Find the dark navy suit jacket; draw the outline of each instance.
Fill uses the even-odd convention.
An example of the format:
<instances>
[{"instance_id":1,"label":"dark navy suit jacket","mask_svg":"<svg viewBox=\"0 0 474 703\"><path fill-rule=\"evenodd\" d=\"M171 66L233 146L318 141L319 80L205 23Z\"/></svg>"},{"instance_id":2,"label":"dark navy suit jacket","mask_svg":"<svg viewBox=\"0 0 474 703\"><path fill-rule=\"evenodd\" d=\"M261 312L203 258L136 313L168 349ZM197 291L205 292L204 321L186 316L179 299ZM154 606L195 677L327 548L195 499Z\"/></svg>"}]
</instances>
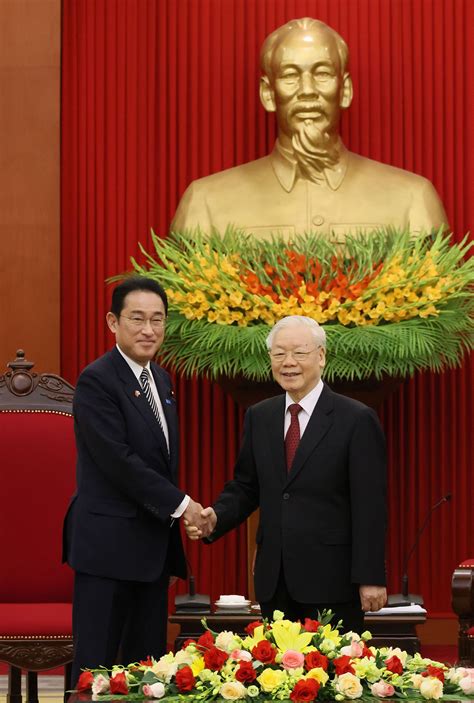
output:
<instances>
[{"instance_id":1,"label":"dark navy suit jacket","mask_svg":"<svg viewBox=\"0 0 474 703\"><path fill-rule=\"evenodd\" d=\"M178 429L176 409L169 374L152 362L151 368L164 410L169 432L169 455L164 436L136 377L118 350L114 348L88 366L79 377L74 398L74 411L77 452L77 490L71 501L65 520L63 558L75 570L94 575L122 580L149 582L159 579L165 565L171 574L186 577L186 568L178 522L173 524L170 516L186 495L177 487L178 447Z\"/></svg>"},{"instance_id":2,"label":"dark navy suit jacket","mask_svg":"<svg viewBox=\"0 0 474 703\"><path fill-rule=\"evenodd\" d=\"M327 603L348 602L357 597L359 585L385 585L384 547L386 520L385 489L386 476L385 441L376 413L359 402L335 393L325 385L299 444L291 471L287 472L284 445L285 395L270 398L249 408L245 417L243 438L232 481L228 483L214 505L218 517L217 528L209 541L213 541L247 518L256 508L260 507L260 519L256 539L258 547L255 569L256 598L261 602L267 601L274 595L282 562L288 589L294 600L303 603Z\"/></svg>"}]
</instances>

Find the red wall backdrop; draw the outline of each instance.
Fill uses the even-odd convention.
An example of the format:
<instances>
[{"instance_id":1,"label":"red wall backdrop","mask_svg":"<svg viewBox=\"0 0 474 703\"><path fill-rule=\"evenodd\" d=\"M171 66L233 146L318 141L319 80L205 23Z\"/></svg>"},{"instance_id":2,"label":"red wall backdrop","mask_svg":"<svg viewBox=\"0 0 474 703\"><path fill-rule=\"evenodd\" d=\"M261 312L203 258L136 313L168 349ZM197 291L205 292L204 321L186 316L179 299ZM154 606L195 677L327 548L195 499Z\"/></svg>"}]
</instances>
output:
<instances>
[{"instance_id":1,"label":"red wall backdrop","mask_svg":"<svg viewBox=\"0 0 474 703\"><path fill-rule=\"evenodd\" d=\"M138 242L150 245L150 227L164 237L180 196L192 179L266 154L275 139L274 123L258 104L258 49L267 33L293 17L310 16L324 20L340 32L349 44L356 99L343 122L343 137L348 147L365 155L422 174L434 182L444 202L457 240L472 226L473 141L471 120L473 112L473 64L469 54L473 45L474 5L470 0L63 0L62 80L62 373L73 383L84 366L111 345L103 324L110 294L104 279L129 267L129 256L138 254ZM391 591L398 591L402 559L430 505L449 490L453 492L453 503L442 508L421 540L419 552L409 569L411 591L422 592L432 613L450 610L450 576L459 560L474 553L471 466L472 444L472 368L467 361L463 369L441 375L418 374L386 402L381 412L388 439L390 464L389 493L388 573ZM176 379L183 445L182 478L184 487L206 505L230 475L239 440L242 412L219 388L204 381ZM223 592L245 592L246 579L245 532L242 528L213 547L189 545L191 563L199 575L198 588L215 596Z\"/></svg>"}]
</instances>

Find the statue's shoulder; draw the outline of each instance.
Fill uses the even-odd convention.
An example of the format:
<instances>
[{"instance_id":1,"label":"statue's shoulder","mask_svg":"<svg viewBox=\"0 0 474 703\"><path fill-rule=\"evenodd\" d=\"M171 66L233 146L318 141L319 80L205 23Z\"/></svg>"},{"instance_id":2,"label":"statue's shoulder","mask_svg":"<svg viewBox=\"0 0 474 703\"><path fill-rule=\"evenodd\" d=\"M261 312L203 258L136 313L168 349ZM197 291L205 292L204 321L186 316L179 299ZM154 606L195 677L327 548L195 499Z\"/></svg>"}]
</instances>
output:
<instances>
[{"instance_id":1,"label":"statue's shoulder","mask_svg":"<svg viewBox=\"0 0 474 703\"><path fill-rule=\"evenodd\" d=\"M264 157L224 170L215 173L208 176L197 179L192 182L192 187L195 192L202 190L208 191L210 189L218 186L222 188L233 188L237 184L243 182L249 182L260 178L267 172L272 172L271 160L271 156L269 155Z\"/></svg>"},{"instance_id":2,"label":"statue's shoulder","mask_svg":"<svg viewBox=\"0 0 474 703\"><path fill-rule=\"evenodd\" d=\"M397 185L402 183L405 187L408 185L415 188L423 188L431 186L430 180L418 174L378 161L362 156L353 152L349 152L349 163L350 171L353 176L368 177Z\"/></svg>"}]
</instances>

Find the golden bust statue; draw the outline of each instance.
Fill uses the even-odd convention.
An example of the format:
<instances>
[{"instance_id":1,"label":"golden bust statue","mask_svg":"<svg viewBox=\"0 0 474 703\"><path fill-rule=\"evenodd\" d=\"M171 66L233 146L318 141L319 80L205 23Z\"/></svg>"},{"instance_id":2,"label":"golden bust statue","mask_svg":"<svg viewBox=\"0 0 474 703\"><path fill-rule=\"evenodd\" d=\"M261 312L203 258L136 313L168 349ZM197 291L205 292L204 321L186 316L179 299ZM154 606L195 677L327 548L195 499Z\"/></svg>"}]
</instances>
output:
<instances>
[{"instance_id":1,"label":"golden bust statue","mask_svg":"<svg viewBox=\"0 0 474 703\"><path fill-rule=\"evenodd\" d=\"M421 176L360 156L346 149L339 135L340 113L350 106L353 93L351 77L347 69L348 49L343 39L331 28L318 20L305 18L291 21L276 30L266 38L261 51L262 76L260 83L261 102L267 111L277 113L278 139L270 155L195 181L188 187L180 202L171 226L171 230L182 231L199 226L206 233L215 228L222 232L230 223L259 237L279 232L285 235L314 231L337 237L350 231L368 230L387 225L408 228L414 232L430 230L448 223L443 206L432 184Z\"/></svg>"}]
</instances>

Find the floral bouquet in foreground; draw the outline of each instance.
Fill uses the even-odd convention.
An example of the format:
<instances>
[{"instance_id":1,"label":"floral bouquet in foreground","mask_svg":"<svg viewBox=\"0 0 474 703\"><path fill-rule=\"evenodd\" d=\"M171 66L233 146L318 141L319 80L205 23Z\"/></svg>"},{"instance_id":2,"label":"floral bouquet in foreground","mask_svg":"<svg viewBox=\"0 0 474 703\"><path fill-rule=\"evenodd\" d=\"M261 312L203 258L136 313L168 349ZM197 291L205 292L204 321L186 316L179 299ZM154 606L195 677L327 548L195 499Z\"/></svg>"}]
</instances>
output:
<instances>
[{"instance_id":1,"label":"floral bouquet in foreground","mask_svg":"<svg viewBox=\"0 0 474 703\"><path fill-rule=\"evenodd\" d=\"M400 698L426 700L457 700L474 698L474 669L452 668L416 654L412 656L397 648L376 648L368 645L371 633L343 633L330 625L331 611L323 612L319 621L306 619L304 624L283 619L283 614L275 610L273 622L255 621L246 628L247 636L243 638L227 630L217 634L208 629L197 641L188 640L176 654L170 653L156 661L152 658L125 666L116 666L110 671L105 669L87 670L81 674L77 687L78 692L92 692L93 700L133 700L154 699L202 701L227 700L274 700L307 703L316 700L324 701L384 698Z\"/></svg>"},{"instance_id":2,"label":"floral bouquet in foreground","mask_svg":"<svg viewBox=\"0 0 474 703\"><path fill-rule=\"evenodd\" d=\"M316 235L295 236L290 242L280 237L264 241L230 229L222 236L186 235L174 233L165 239L152 235L155 252L151 255L141 248L147 262L143 266L132 258L134 273L154 277L166 287L170 305L166 337L160 352L161 358L183 373L203 373L212 377L241 375L254 380L267 380L271 375L265 340L272 325L286 315L306 315L325 326L328 342L328 356L325 371L325 379L363 379L371 375L405 376L419 369L439 370L459 364L464 352L473 347L474 277L474 257L468 258L470 246L466 239L457 244L445 233L422 236L389 229L346 237L344 244L338 244Z\"/></svg>"}]
</instances>

